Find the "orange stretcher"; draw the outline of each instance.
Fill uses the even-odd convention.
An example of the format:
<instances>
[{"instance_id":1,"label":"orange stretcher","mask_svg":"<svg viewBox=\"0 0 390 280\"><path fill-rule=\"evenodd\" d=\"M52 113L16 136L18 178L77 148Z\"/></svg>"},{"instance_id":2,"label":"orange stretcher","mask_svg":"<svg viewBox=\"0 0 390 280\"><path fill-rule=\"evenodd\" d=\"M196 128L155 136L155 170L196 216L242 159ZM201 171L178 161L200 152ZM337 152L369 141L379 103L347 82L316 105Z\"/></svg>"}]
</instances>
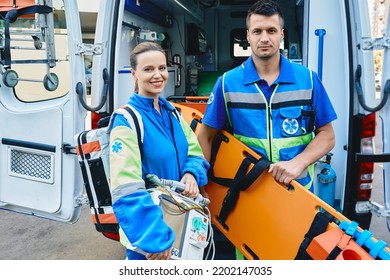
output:
<instances>
[{"instance_id":1,"label":"orange stretcher","mask_svg":"<svg viewBox=\"0 0 390 280\"><path fill-rule=\"evenodd\" d=\"M0 12L6 12L13 9L17 10L20 9L32 6L36 5L35 4L35 0L2 0L0 4ZM25 18L34 19L36 15L32 14L27 14L29 15L21 15L20 18Z\"/></svg>"},{"instance_id":2,"label":"orange stretcher","mask_svg":"<svg viewBox=\"0 0 390 280\"><path fill-rule=\"evenodd\" d=\"M277 182L273 178L268 172L269 163L225 130L218 135L213 147L218 146L215 158L210 160L212 167L209 183L205 187L211 202L209 206L212 222L241 252L248 259L287 260L296 259L299 250L313 222L319 214L326 213L331 217L324 233L313 238L306 251L312 259L326 259L332 249L337 246L341 249L334 259L375 259L369 253L356 243L352 236L347 236L339 227L340 221L351 222L346 217L295 181L288 187ZM173 103L188 123L200 123L203 115L196 109ZM378 244L385 259L390 256L390 249L382 244ZM370 236L371 248L377 245L378 241ZM235 196L234 204L229 206L225 203ZM355 232L360 235L363 231L358 227ZM250 173L255 173L260 170L255 177L250 178ZM232 185L242 189L236 193ZM197 134L199 125L192 127ZM236 175L241 172L241 176Z\"/></svg>"},{"instance_id":3,"label":"orange stretcher","mask_svg":"<svg viewBox=\"0 0 390 280\"><path fill-rule=\"evenodd\" d=\"M186 106L185 109L188 107L196 110L203 114L205 110L209 97L207 96L176 96L175 95L167 97L167 101L176 102L173 104L181 106L180 105ZM187 111L189 110L184 110Z\"/></svg>"}]
</instances>

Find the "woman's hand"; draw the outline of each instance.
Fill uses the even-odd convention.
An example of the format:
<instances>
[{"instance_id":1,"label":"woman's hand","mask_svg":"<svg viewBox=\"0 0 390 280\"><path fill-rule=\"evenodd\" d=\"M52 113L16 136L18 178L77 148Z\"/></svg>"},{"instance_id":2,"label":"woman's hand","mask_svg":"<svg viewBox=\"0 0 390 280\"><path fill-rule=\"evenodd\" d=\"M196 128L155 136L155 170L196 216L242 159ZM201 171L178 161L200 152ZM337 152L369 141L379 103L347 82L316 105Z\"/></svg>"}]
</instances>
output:
<instances>
[{"instance_id":1,"label":"woman's hand","mask_svg":"<svg viewBox=\"0 0 390 280\"><path fill-rule=\"evenodd\" d=\"M144 256L148 259L146 260L169 260L171 256L171 252L172 248L170 248L164 251L163 252L150 254L151 253L149 253Z\"/></svg>"},{"instance_id":2,"label":"woman's hand","mask_svg":"<svg viewBox=\"0 0 390 280\"><path fill-rule=\"evenodd\" d=\"M199 195L199 190L198 185L194 176L190 173L185 173L180 182L186 185L186 187L182 194L188 197L193 198L197 197L198 193Z\"/></svg>"}]
</instances>

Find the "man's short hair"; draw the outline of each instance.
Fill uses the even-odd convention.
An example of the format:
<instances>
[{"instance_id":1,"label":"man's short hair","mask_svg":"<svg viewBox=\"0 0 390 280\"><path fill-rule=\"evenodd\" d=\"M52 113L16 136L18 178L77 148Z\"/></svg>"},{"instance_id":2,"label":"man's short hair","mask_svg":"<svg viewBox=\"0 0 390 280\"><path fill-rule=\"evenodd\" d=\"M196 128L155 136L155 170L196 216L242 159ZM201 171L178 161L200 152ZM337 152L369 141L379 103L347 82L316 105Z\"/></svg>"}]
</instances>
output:
<instances>
[{"instance_id":1,"label":"man's short hair","mask_svg":"<svg viewBox=\"0 0 390 280\"><path fill-rule=\"evenodd\" d=\"M247 28L249 28L249 20L252 15L255 14L266 16L272 16L276 14L280 17L281 28L283 28L284 24L284 17L279 5L276 1L272 0L260 0L256 2L249 8L246 20Z\"/></svg>"}]
</instances>

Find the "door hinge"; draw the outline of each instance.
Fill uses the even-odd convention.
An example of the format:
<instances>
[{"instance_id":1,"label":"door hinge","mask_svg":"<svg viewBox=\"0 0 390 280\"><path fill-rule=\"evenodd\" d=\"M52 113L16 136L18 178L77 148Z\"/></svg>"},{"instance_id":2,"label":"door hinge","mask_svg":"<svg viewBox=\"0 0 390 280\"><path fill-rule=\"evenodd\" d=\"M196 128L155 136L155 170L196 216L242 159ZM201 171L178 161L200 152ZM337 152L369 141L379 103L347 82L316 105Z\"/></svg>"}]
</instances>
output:
<instances>
[{"instance_id":1,"label":"door hinge","mask_svg":"<svg viewBox=\"0 0 390 280\"><path fill-rule=\"evenodd\" d=\"M64 144L63 143L62 148L63 153L68 154L70 154L77 155L76 151L76 147L74 146L69 145L71 144Z\"/></svg>"},{"instance_id":2,"label":"door hinge","mask_svg":"<svg viewBox=\"0 0 390 280\"><path fill-rule=\"evenodd\" d=\"M102 44L90 44L80 43L76 43L76 55L84 54L87 55L101 55L103 51L103 47Z\"/></svg>"},{"instance_id":3,"label":"door hinge","mask_svg":"<svg viewBox=\"0 0 390 280\"><path fill-rule=\"evenodd\" d=\"M75 198L75 208L82 206L86 204L89 204L89 200L86 194L84 194L80 196Z\"/></svg>"},{"instance_id":4,"label":"door hinge","mask_svg":"<svg viewBox=\"0 0 390 280\"><path fill-rule=\"evenodd\" d=\"M369 38L362 38L360 46L362 50L366 50L364 51L371 50L380 50L385 49L390 47L390 38L387 34L382 37L374 38L375 39Z\"/></svg>"},{"instance_id":5,"label":"door hinge","mask_svg":"<svg viewBox=\"0 0 390 280\"><path fill-rule=\"evenodd\" d=\"M365 201L363 202L358 202L355 209L357 213L366 213L370 212L377 215L377 216L386 217L390 217L390 210L388 210L382 205L376 202L370 201Z\"/></svg>"}]
</instances>

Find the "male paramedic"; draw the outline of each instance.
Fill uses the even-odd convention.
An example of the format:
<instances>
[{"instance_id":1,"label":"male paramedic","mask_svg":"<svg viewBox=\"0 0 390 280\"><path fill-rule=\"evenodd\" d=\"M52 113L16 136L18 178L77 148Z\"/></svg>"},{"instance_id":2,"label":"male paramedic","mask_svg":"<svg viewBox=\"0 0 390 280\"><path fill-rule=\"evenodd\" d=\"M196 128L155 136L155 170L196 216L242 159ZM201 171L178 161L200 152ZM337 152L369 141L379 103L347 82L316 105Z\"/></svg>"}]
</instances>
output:
<instances>
[{"instance_id":1,"label":"male paramedic","mask_svg":"<svg viewBox=\"0 0 390 280\"><path fill-rule=\"evenodd\" d=\"M301 65L291 62L281 54L279 48L284 35L283 27L284 23L283 15L277 3L271 0L260 0L253 4L249 10L246 18L247 32L247 39L251 48L251 56L241 65L223 74L217 81L209 98L208 104L198 134L198 138L206 159L210 161L211 151L214 138L220 129L227 129L232 132L234 136L271 162L269 169L276 181L287 185L294 179L313 192L314 163L331 150L334 146L335 140L332 122L337 116L323 85L316 73ZM225 238L225 242L220 247L231 252L234 246ZM236 248L236 259L244 259L242 253ZM219 235L217 230L214 235Z\"/></svg>"},{"instance_id":2,"label":"male paramedic","mask_svg":"<svg viewBox=\"0 0 390 280\"><path fill-rule=\"evenodd\" d=\"M314 164L334 147L335 139L332 123L337 117L326 91L317 74L309 69L299 64L291 62L280 53L279 47L284 35L283 27L284 23L283 15L276 1L268 0L260 0L253 4L248 11L246 22L247 26L247 39L250 45L252 54L243 64L223 74L217 81L210 96L199 133L198 138L206 158L209 161L213 140L219 130L229 128L237 138L271 162L269 171L277 182L288 185L292 180L296 180L306 188L313 191Z\"/></svg>"}]
</instances>

